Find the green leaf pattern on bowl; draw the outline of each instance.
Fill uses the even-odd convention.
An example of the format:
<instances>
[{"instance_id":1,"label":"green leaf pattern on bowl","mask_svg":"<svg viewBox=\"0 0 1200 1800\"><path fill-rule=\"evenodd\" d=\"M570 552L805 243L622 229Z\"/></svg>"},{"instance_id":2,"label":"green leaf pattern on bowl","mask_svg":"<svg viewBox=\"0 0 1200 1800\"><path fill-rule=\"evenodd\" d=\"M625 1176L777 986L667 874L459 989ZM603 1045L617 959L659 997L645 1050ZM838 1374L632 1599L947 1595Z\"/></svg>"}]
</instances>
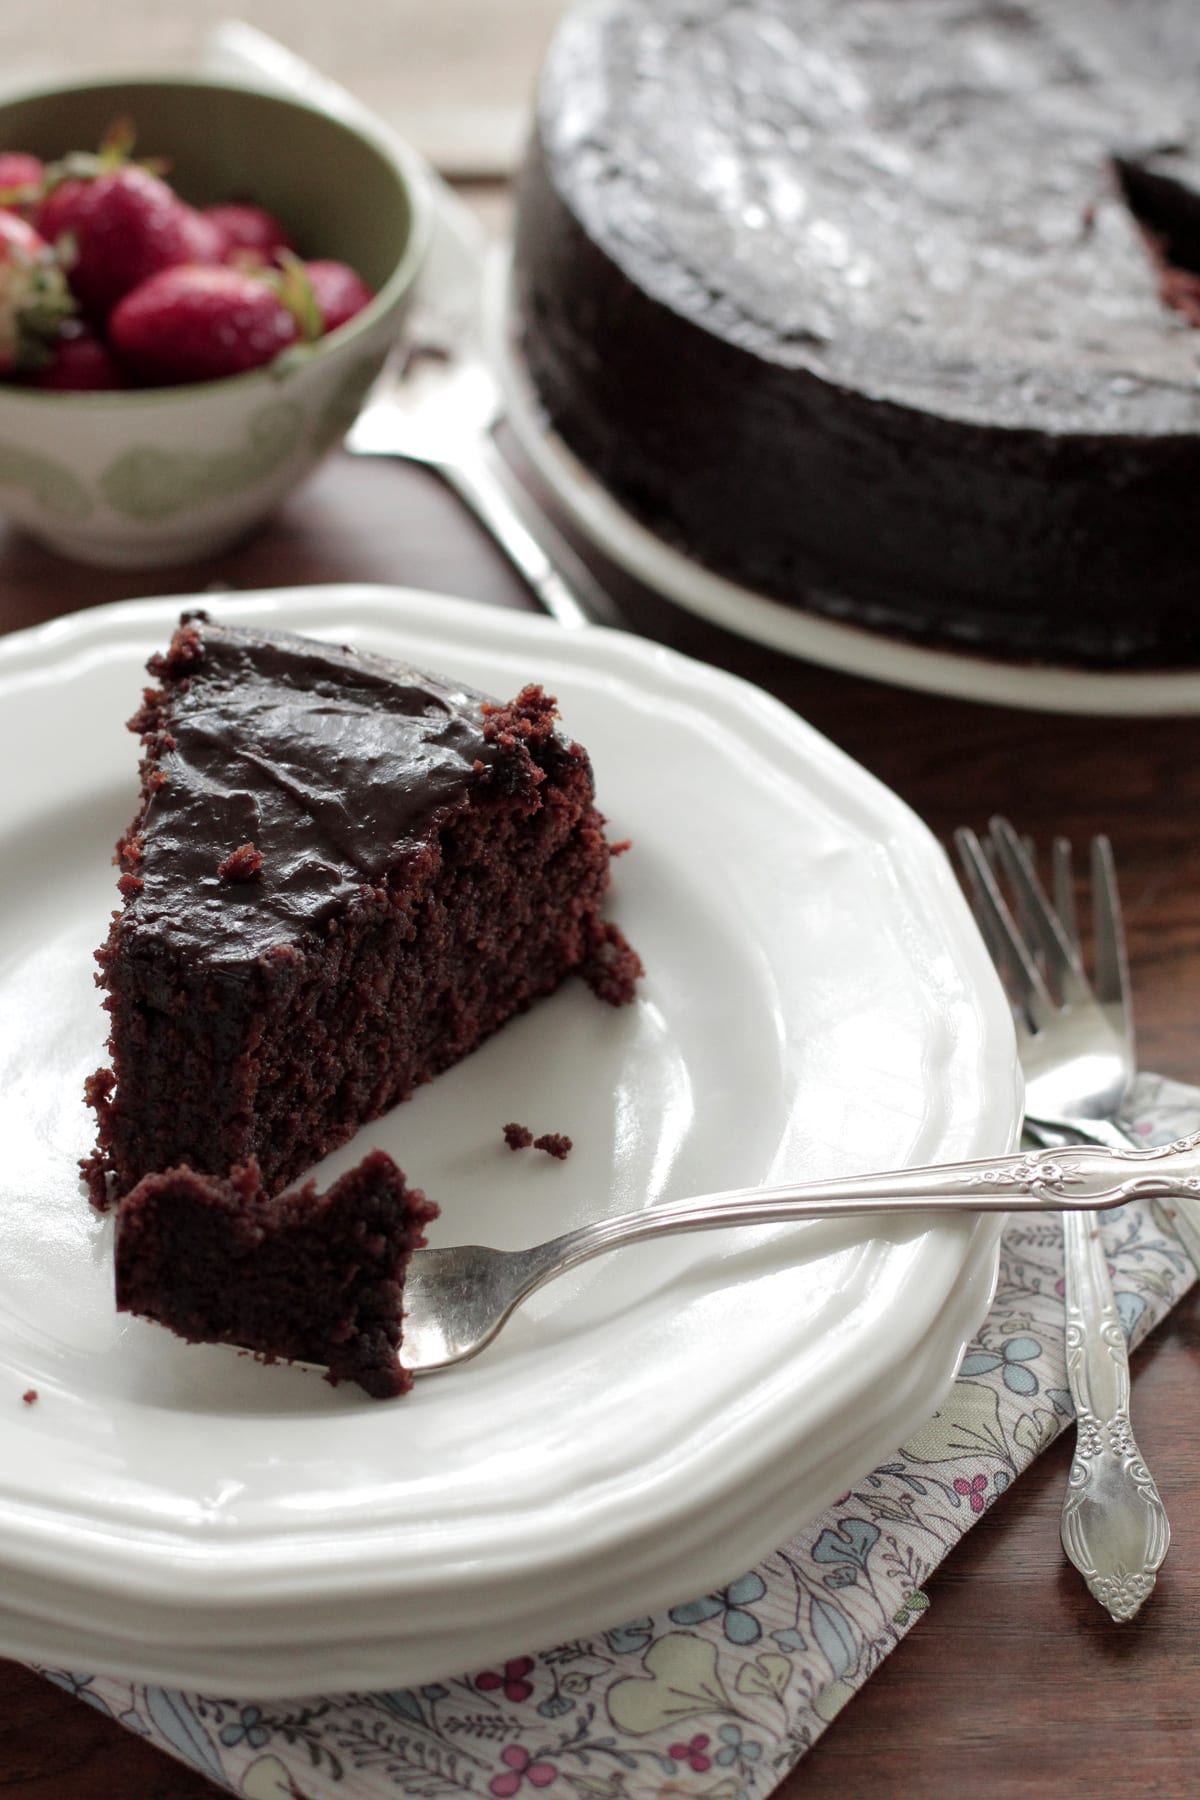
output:
<instances>
[{"instance_id":1,"label":"green leaf pattern on bowl","mask_svg":"<svg viewBox=\"0 0 1200 1800\"><path fill-rule=\"evenodd\" d=\"M305 413L295 400L269 401L250 418L243 443L215 452L166 449L158 445L134 446L118 455L99 477L99 489L113 510L139 521L162 521L247 487L279 467L297 449L304 435Z\"/></svg>"},{"instance_id":2,"label":"green leaf pattern on bowl","mask_svg":"<svg viewBox=\"0 0 1200 1800\"><path fill-rule=\"evenodd\" d=\"M86 519L93 510L92 499L84 485L66 468L54 460L22 447L0 440L0 487L18 487L27 490L38 503L58 519Z\"/></svg>"}]
</instances>

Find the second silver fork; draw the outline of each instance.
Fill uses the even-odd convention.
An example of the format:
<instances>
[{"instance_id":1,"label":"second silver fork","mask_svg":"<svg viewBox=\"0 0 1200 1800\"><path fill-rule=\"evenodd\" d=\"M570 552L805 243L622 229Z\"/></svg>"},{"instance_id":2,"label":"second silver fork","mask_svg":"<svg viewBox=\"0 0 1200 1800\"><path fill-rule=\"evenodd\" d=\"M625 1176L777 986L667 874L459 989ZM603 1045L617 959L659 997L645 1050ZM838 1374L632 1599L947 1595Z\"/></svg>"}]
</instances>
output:
<instances>
[{"instance_id":1,"label":"second silver fork","mask_svg":"<svg viewBox=\"0 0 1200 1800\"><path fill-rule=\"evenodd\" d=\"M1110 849L1103 839L1093 849L1097 952L1096 993L1087 980L1080 951L1069 859L1056 852L1055 908L1045 896L1028 852L1006 820L992 820L988 854L969 830L955 834L978 920L1013 1004L1026 1091L1027 1128L1039 1143L1050 1145L1090 1138L1097 1142L1130 1141L1114 1124L1135 1071L1124 946ZM1067 1376L1076 1411L1076 1445L1060 1528L1064 1549L1096 1598L1120 1622L1132 1617L1151 1591L1169 1543L1169 1527L1162 1501L1132 1434L1127 1348L1095 1215L1063 1215ZM996 875L1001 870L1015 897L1015 918Z\"/></svg>"},{"instance_id":2,"label":"second silver fork","mask_svg":"<svg viewBox=\"0 0 1200 1800\"><path fill-rule=\"evenodd\" d=\"M484 342L488 256L480 230L458 197L429 171L428 184L435 208L434 238L405 332L404 347L394 351L345 437L345 447L351 454L397 458L421 464L441 479L473 513L549 615L565 628L624 624L608 592L550 518L504 454L493 434L503 415L502 394Z\"/></svg>"}]
</instances>

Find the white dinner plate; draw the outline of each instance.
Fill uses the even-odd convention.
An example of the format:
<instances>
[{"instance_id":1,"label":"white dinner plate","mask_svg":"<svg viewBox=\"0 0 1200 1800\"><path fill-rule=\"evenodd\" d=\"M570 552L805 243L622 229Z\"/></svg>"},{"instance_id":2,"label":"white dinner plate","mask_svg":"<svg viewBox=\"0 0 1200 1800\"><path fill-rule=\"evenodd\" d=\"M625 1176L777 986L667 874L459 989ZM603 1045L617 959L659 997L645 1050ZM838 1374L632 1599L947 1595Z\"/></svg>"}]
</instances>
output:
<instances>
[{"instance_id":1,"label":"white dinner plate","mask_svg":"<svg viewBox=\"0 0 1200 1800\"><path fill-rule=\"evenodd\" d=\"M497 254L486 273L484 310L489 353L504 395L505 415L520 445L564 509L599 549L654 592L734 633L808 661L889 684L962 699L1028 709L1100 716L1186 715L1200 712L1200 669L1109 671L990 658L984 653L922 645L881 630L839 621L774 599L722 577L660 538L627 511L548 424L520 352L509 299L506 257ZM446 282L466 285L481 278L466 265L439 273Z\"/></svg>"},{"instance_id":2,"label":"white dinner plate","mask_svg":"<svg viewBox=\"0 0 1200 1800\"><path fill-rule=\"evenodd\" d=\"M135 810L137 745L122 727L139 698L146 655L164 645L184 600L105 607L0 641L0 832L6 877L0 903L0 1127L5 1251L0 1273L0 1652L106 1665L145 1679L263 1693L428 1680L518 1648L609 1625L733 1578L862 1474L934 1410L990 1297L999 1221L848 1222L667 1240L594 1262L536 1296L478 1362L427 1380L392 1405L215 1347L192 1347L112 1310L110 1225L88 1210L75 1170L92 1137L81 1084L103 1058L104 1023L91 965L115 898L110 847ZM590 748L612 837L634 840L615 867L612 909L648 970L635 1005L612 1011L573 982L328 1160L327 1177L381 1144L443 1207L431 1241L530 1242L602 1213L729 1186L1000 1152L1016 1141L1020 1085L1008 1012L942 851L898 799L772 698L728 676L620 632L563 633L547 620L399 590L344 586L200 600L222 619L269 622L415 661L503 695L536 678L560 698L566 728ZM501 1127L511 1119L574 1138L567 1163L506 1149Z\"/></svg>"}]
</instances>

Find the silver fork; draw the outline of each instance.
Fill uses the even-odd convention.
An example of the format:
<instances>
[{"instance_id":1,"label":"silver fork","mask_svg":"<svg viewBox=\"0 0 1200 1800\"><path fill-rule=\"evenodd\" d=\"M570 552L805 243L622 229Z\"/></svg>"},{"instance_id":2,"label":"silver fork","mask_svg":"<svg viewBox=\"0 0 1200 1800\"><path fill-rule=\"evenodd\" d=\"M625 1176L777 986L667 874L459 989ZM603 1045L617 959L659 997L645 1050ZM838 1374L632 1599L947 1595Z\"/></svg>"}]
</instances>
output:
<instances>
[{"instance_id":1,"label":"silver fork","mask_svg":"<svg viewBox=\"0 0 1200 1800\"><path fill-rule=\"evenodd\" d=\"M436 337L421 337L418 330L405 351L393 354L346 437L345 448L354 454L392 457L418 462L440 477L476 515L542 606L559 624L571 628L621 622L616 607L571 546L536 505L496 443L492 433L501 416L496 382L480 351L462 342L456 348Z\"/></svg>"},{"instance_id":2,"label":"silver fork","mask_svg":"<svg viewBox=\"0 0 1200 1800\"><path fill-rule=\"evenodd\" d=\"M1034 1034L1021 1053L1026 1082L1026 1134L1045 1146L1080 1139L1119 1148L1140 1143L1122 1122L1137 1070L1131 987L1120 899L1111 844L1105 835L1096 836L1090 848L1094 951L1094 988L1089 987L1083 963L1071 845L1061 836L1052 843L1052 904L1038 881L1032 850L1005 819L992 820L986 858L994 873L998 866L1007 875L1017 899L1017 945L981 919L993 955L1004 974L1005 962L1033 946L1031 965L1023 966L1018 984L1042 982L1038 1004L1045 1012L1047 983L1056 989L1074 1019L1071 1028L1060 1019L1052 1039ZM1192 1263L1200 1270L1200 1216L1186 1200L1171 1211L1170 1222ZM1068 1028L1076 1031L1079 1049L1077 1068L1091 1067L1090 1082L1043 1066L1062 1056ZM1101 1039L1089 1006L1098 1006L1112 1033L1108 1041Z\"/></svg>"},{"instance_id":3,"label":"silver fork","mask_svg":"<svg viewBox=\"0 0 1200 1800\"><path fill-rule=\"evenodd\" d=\"M1085 1115L1063 1120L1026 1119L1027 1133L1042 1145L1053 1146L1067 1133L1079 1140L1118 1147L1141 1144L1123 1122L1137 1068L1137 1061L1131 985L1120 898L1111 844L1102 834L1094 839L1090 850L1096 998L1122 1045L1127 1084L1113 1110L1093 1116ZM1052 844L1053 916L1060 922L1069 953L1082 969L1082 946L1075 901L1075 883L1071 843L1060 836ZM1200 1214L1192 1203L1184 1199L1169 1210L1168 1220L1192 1264L1200 1271ZM1021 845L1031 865L1033 856L1027 843Z\"/></svg>"},{"instance_id":4,"label":"silver fork","mask_svg":"<svg viewBox=\"0 0 1200 1800\"><path fill-rule=\"evenodd\" d=\"M404 1295L403 1360L414 1374L427 1374L467 1360L492 1342L517 1307L537 1289L594 1256L661 1235L718 1228L767 1225L850 1215L1060 1211L1070 1217L1124 1204L1135 1197L1170 1197L1200 1191L1200 1134L1151 1150L1080 1145L797 1185L734 1190L664 1204L594 1222L546 1242L513 1251L464 1244L416 1251L409 1264Z\"/></svg>"},{"instance_id":5,"label":"silver fork","mask_svg":"<svg viewBox=\"0 0 1200 1800\"><path fill-rule=\"evenodd\" d=\"M1200 1192L1200 1133L1151 1150L1083 1145L770 1188L748 1188L690 1198L600 1220L539 1244L509 1251L469 1244L417 1250L409 1262L403 1296L402 1362L413 1375L433 1374L471 1359L493 1341L521 1303L542 1286L597 1255L662 1235L718 1228L771 1225L844 1216L1009 1213L1090 1212L1124 1205L1134 1198L1166 1199ZM303 1366L321 1369L323 1364L296 1359Z\"/></svg>"},{"instance_id":6,"label":"silver fork","mask_svg":"<svg viewBox=\"0 0 1200 1800\"><path fill-rule=\"evenodd\" d=\"M417 461L441 477L471 509L530 588L542 608L564 627L623 623L609 595L539 505L502 454L492 434L502 411L500 392L484 348L486 245L480 223L444 180L409 147L392 138L392 146L428 202L432 218L431 240L404 329L404 346L392 355L345 441L351 452ZM263 83L378 135L387 129L348 91L266 34L240 20L224 20L206 33L202 55L207 68Z\"/></svg>"},{"instance_id":7,"label":"silver fork","mask_svg":"<svg viewBox=\"0 0 1200 1800\"><path fill-rule=\"evenodd\" d=\"M1097 955L1096 992L1087 979L1081 958L1068 853L1056 851L1056 908L1046 898L1027 849L1005 819L994 819L990 828L990 856L969 829L955 833L975 913L1012 1002L1026 1091L1026 1114L1031 1133L1042 1144L1088 1141L1127 1146L1130 1139L1114 1125L1135 1072L1127 971L1111 848L1103 838L1093 846ZM1132 1434L1127 1350L1096 1219L1070 1210L1063 1214L1067 1373L1077 1419L1076 1445L1061 1521L1062 1546L1095 1597L1119 1621L1131 1619L1152 1589L1171 1535L1164 1507ZM1006 901L998 870L1015 895L1016 917Z\"/></svg>"},{"instance_id":8,"label":"silver fork","mask_svg":"<svg viewBox=\"0 0 1200 1800\"><path fill-rule=\"evenodd\" d=\"M404 343L393 352L344 440L351 454L389 457L418 462L441 478L476 516L546 610L563 627L623 623L611 597L537 503L498 446L494 432L502 417L501 392L484 347L484 249L458 198L437 181L435 235L430 254L433 268L427 271L406 326Z\"/></svg>"}]
</instances>

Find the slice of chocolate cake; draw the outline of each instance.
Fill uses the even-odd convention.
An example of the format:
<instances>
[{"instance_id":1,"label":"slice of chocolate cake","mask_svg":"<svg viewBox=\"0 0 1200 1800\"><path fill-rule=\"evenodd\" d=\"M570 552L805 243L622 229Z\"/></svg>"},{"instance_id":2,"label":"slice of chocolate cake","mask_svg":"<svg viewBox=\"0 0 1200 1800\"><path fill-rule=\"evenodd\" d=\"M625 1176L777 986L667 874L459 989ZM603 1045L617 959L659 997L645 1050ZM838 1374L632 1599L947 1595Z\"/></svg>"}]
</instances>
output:
<instances>
[{"instance_id":1,"label":"slice of chocolate cake","mask_svg":"<svg viewBox=\"0 0 1200 1800\"><path fill-rule=\"evenodd\" d=\"M111 1024L111 1064L87 1084L99 1121L98 1149L86 1167L94 1201L103 1206L151 1174L181 1166L220 1177L254 1160L264 1192L274 1195L357 1129L475 1048L490 1033L577 970L613 1005L630 999L640 963L602 911L610 860L586 751L554 731L555 703L533 686L502 707L445 679L290 634L237 628L186 615L167 652L148 665L158 681L130 726L144 741L142 808L118 848L124 903L98 956Z\"/></svg>"},{"instance_id":2,"label":"slice of chocolate cake","mask_svg":"<svg viewBox=\"0 0 1200 1800\"><path fill-rule=\"evenodd\" d=\"M224 1180L182 1167L144 1177L117 1208L116 1289L118 1310L147 1316L192 1342L234 1343L273 1360L305 1360L327 1365L331 1381L353 1380L376 1399L407 1392L413 1378L400 1364L403 1277L413 1251L424 1243L423 1227L438 1211L419 1190L410 1189L390 1156L376 1150L321 1195L313 1182L279 1197L267 1195L255 1162L237 1166Z\"/></svg>"}]
</instances>

